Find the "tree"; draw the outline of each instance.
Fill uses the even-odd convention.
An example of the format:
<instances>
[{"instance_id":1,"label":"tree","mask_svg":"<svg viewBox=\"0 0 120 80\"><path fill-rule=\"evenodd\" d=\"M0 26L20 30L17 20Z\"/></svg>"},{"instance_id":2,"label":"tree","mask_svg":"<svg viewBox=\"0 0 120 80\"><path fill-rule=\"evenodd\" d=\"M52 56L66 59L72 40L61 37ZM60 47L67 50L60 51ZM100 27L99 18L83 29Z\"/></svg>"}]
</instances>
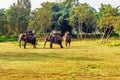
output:
<instances>
[{"instance_id":1,"label":"tree","mask_svg":"<svg viewBox=\"0 0 120 80\"><path fill-rule=\"evenodd\" d=\"M116 16L118 16L118 8L114 8L110 5L109 4L107 5L101 4L100 11L98 14L99 15L99 19L98 24L101 30L103 30L103 34L101 38L102 38L102 42L103 44L108 42L108 40L110 36L111 35L113 30L114 30L115 26L114 25Z\"/></svg>"},{"instance_id":2,"label":"tree","mask_svg":"<svg viewBox=\"0 0 120 80\"><path fill-rule=\"evenodd\" d=\"M120 16L116 16L118 17L114 17L114 21L113 26L114 26L114 30L119 33L119 39L120 37Z\"/></svg>"},{"instance_id":3,"label":"tree","mask_svg":"<svg viewBox=\"0 0 120 80\"><path fill-rule=\"evenodd\" d=\"M7 10L6 11L7 18L8 22L9 26L8 24L9 28L9 34L13 34L17 35L22 32L23 32L27 29L30 13L31 5L29 0L18 0L17 3L17 4L10 5L12 6Z\"/></svg>"},{"instance_id":4,"label":"tree","mask_svg":"<svg viewBox=\"0 0 120 80\"><path fill-rule=\"evenodd\" d=\"M97 13L95 9L94 8L89 6L89 8L87 10L87 16L84 22L85 26L85 30L82 32L85 32L85 39L87 37L88 33L96 32L95 31L95 30L97 26L96 27L97 23L96 25L97 20L97 16L96 13ZM84 29L84 26L83 27Z\"/></svg>"},{"instance_id":5,"label":"tree","mask_svg":"<svg viewBox=\"0 0 120 80\"><path fill-rule=\"evenodd\" d=\"M53 15L52 19L53 23L52 24L52 29L55 29L61 31L61 32L63 36L65 32L68 31L71 33L72 29L71 25L69 25L68 18L69 18L71 9L73 5L72 2L73 4L74 0L65 0L64 2L60 3L54 3L52 9L52 17Z\"/></svg>"},{"instance_id":6,"label":"tree","mask_svg":"<svg viewBox=\"0 0 120 80\"><path fill-rule=\"evenodd\" d=\"M34 11L30 20L31 20L29 25L31 25L30 28L36 30L37 34L38 33L40 32L45 34L45 32L46 34L48 30L49 31L51 27L52 23L52 10L51 12L52 3L46 2L41 4L42 7L37 9ZM31 24L35 24L35 26L33 25Z\"/></svg>"},{"instance_id":7,"label":"tree","mask_svg":"<svg viewBox=\"0 0 120 80\"><path fill-rule=\"evenodd\" d=\"M61 10L61 4L57 3L54 3L51 10L52 10L52 24L51 28L53 31L53 29L57 30L61 30L60 29L59 17L62 15Z\"/></svg>"},{"instance_id":8,"label":"tree","mask_svg":"<svg viewBox=\"0 0 120 80\"><path fill-rule=\"evenodd\" d=\"M41 32L43 33L48 32L54 29L58 30L62 32L62 34L65 34L63 33L67 31L71 32L71 27L68 23L67 17L68 19L69 17L71 5L71 1L72 1L74 0L69 1L71 0L60 3L50 3L46 2L48 3L43 3L41 8L37 9L36 10L32 12L32 15L30 20L30 24L29 24L31 28L36 30L36 32ZM50 26L49 24L50 22ZM49 27L46 27L47 26Z\"/></svg>"},{"instance_id":9,"label":"tree","mask_svg":"<svg viewBox=\"0 0 120 80\"><path fill-rule=\"evenodd\" d=\"M60 26L62 33L63 36L65 32L68 31L71 33L72 28L71 27L69 24L68 19L70 15L71 7L72 9L71 3L72 5L73 0L68 0L70 1L67 0L59 5L61 5L61 8L59 12L57 12L61 14L58 19L58 22Z\"/></svg>"},{"instance_id":10,"label":"tree","mask_svg":"<svg viewBox=\"0 0 120 80\"><path fill-rule=\"evenodd\" d=\"M18 14L17 11L18 13L17 9L18 11L17 7L13 6L11 6L10 9L6 10L6 14L8 23L8 30L9 30L8 34L18 34L16 29L17 25L17 18ZM18 28L17 27L17 29L18 29Z\"/></svg>"},{"instance_id":11,"label":"tree","mask_svg":"<svg viewBox=\"0 0 120 80\"><path fill-rule=\"evenodd\" d=\"M96 16L94 11L93 8L88 5L89 4L83 3L85 4L79 4L81 5L72 8L72 13L69 19L70 26L71 25L75 27L76 27L77 33L77 38L82 38L81 39L83 38L83 27L84 29L83 25L84 23L87 27L85 31L87 33L90 26L94 26L92 25L96 23ZM80 37L79 36L80 33Z\"/></svg>"},{"instance_id":12,"label":"tree","mask_svg":"<svg viewBox=\"0 0 120 80\"><path fill-rule=\"evenodd\" d=\"M7 22L7 17L5 13L5 10L4 9L0 9L0 35L7 34L8 30L7 32L7 26L6 28Z\"/></svg>"}]
</instances>

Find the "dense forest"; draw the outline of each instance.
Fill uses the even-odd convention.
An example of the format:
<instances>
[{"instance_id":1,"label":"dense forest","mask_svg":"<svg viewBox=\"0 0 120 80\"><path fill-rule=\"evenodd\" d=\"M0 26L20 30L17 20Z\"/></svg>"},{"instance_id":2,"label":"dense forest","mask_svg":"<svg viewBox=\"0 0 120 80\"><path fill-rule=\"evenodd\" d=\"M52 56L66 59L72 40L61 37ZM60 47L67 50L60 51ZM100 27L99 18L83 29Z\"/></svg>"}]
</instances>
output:
<instances>
[{"instance_id":1,"label":"dense forest","mask_svg":"<svg viewBox=\"0 0 120 80\"><path fill-rule=\"evenodd\" d=\"M13 3L9 8L10 9L0 9L0 36L12 35L13 36L18 36L18 34L25 32L26 29L31 29L34 33L37 36L41 36L47 34L48 34L54 29L60 31L63 36L64 32L69 31L72 35L76 35L77 38L82 39L88 37L89 34L95 35L97 34L101 34L101 38L105 39L103 38L109 39L110 35L113 33L115 33L119 35L120 29L120 7L113 7L109 4L101 4L99 11L95 11L97 10L89 5L90 4L84 3L74 3L74 0L67 0L61 3L50 2L46 2L42 3L40 8L36 8L35 10L31 10L31 1L29 0L18 0L17 3Z\"/></svg>"}]
</instances>

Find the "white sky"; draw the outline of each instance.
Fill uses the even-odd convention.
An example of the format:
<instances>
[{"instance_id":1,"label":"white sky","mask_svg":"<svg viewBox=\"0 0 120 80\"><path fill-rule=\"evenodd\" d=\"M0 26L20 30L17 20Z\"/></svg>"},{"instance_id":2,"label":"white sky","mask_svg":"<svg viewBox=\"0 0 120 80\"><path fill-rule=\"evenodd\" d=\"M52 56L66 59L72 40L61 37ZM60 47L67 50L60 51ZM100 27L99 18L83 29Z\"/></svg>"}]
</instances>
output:
<instances>
[{"instance_id":1,"label":"white sky","mask_svg":"<svg viewBox=\"0 0 120 80\"><path fill-rule=\"evenodd\" d=\"M120 0L79 0L81 4L82 3L87 2L87 3L91 5L90 6L94 7L97 11L98 9L99 8L101 3L106 4L110 4L115 7L118 6L120 6ZM9 5L13 5L12 4L17 2L17 0L1 0L0 3L0 9L3 8L7 9L11 6ZM52 2L53 1L57 1L55 0L31 0L32 8L32 10L36 8L39 8L41 3L44 2L48 1Z\"/></svg>"}]
</instances>

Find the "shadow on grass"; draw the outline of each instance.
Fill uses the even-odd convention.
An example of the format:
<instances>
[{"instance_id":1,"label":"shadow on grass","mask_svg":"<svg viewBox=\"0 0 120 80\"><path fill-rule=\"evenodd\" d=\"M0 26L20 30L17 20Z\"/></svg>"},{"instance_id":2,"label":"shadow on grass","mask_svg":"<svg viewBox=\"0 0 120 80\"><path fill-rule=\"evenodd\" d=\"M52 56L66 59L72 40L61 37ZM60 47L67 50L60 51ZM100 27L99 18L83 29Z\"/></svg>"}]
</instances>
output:
<instances>
[{"instance_id":1,"label":"shadow on grass","mask_svg":"<svg viewBox=\"0 0 120 80\"><path fill-rule=\"evenodd\" d=\"M102 59L95 58L83 57L67 57L66 60L73 61L101 61Z\"/></svg>"},{"instance_id":2,"label":"shadow on grass","mask_svg":"<svg viewBox=\"0 0 120 80\"><path fill-rule=\"evenodd\" d=\"M101 61L101 59L96 58L82 57L71 57L73 56L69 57L55 53L45 53L41 54L37 53L17 53L15 54L11 53L7 52L9 53L0 54L0 60L15 61Z\"/></svg>"},{"instance_id":3,"label":"shadow on grass","mask_svg":"<svg viewBox=\"0 0 120 80\"><path fill-rule=\"evenodd\" d=\"M3 54L0 54L0 59L4 60L13 61L47 61L57 59L61 58L57 56L60 56L58 54L50 53L49 54L47 53L42 54L32 53L19 53L15 54L11 53L7 53Z\"/></svg>"}]
</instances>

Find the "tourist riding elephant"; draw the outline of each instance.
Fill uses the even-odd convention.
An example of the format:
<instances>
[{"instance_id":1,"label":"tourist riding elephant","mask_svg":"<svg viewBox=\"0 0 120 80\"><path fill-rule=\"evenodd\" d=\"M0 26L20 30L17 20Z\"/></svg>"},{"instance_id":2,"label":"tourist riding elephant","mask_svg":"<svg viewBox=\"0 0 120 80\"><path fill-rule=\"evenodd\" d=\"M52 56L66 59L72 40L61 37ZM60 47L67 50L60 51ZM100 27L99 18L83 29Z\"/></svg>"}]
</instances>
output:
<instances>
[{"instance_id":1,"label":"tourist riding elephant","mask_svg":"<svg viewBox=\"0 0 120 80\"><path fill-rule=\"evenodd\" d=\"M52 35L50 36L46 36L45 38L44 45L44 49L46 45L47 40L48 41L50 42L50 48L52 48L52 45L53 43L61 45L60 46L60 48L63 48L62 43L62 37L59 35Z\"/></svg>"},{"instance_id":2,"label":"tourist riding elephant","mask_svg":"<svg viewBox=\"0 0 120 80\"><path fill-rule=\"evenodd\" d=\"M20 49L21 47L21 41L25 42L24 43L23 46L24 44L24 50L26 48L26 44L29 43L31 43L33 46L33 48L36 48L36 37L35 39L34 35L25 33L19 35L19 41L18 39Z\"/></svg>"}]
</instances>

